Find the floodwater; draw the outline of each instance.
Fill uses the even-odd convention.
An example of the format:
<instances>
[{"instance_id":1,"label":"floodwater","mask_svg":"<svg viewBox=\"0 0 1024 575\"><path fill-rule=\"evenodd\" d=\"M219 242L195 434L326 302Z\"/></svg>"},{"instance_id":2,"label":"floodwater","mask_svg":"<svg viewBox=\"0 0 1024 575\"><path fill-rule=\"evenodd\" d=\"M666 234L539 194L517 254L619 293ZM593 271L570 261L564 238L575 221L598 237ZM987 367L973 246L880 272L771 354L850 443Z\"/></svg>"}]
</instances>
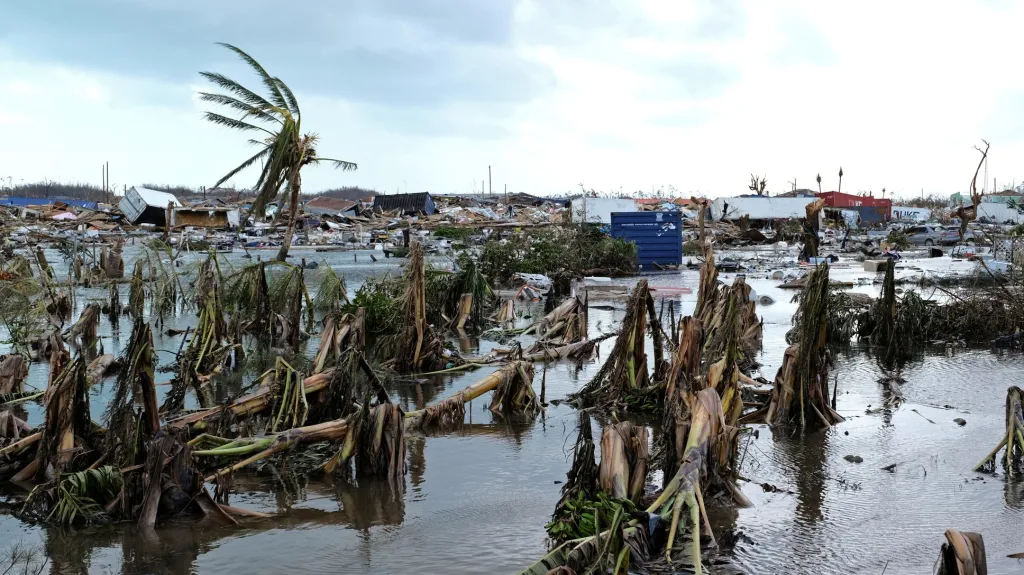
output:
<instances>
[{"instance_id":1,"label":"floodwater","mask_svg":"<svg viewBox=\"0 0 1024 575\"><path fill-rule=\"evenodd\" d=\"M837 354L838 410L848 421L825 431L806 435L777 434L764 425L741 441L743 491L755 505L746 509L711 509L716 536L727 530L739 534L735 546L714 556L715 573L930 573L947 527L983 533L991 574L1024 573L1024 564L1005 555L1024 551L1024 482L970 471L1002 436L1005 388L1021 381L1024 370L1019 355L935 347L903 370L905 403L887 407L875 361L854 346ZM537 420L503 420L487 411L488 396L472 403L464 428L454 433L407 438L408 474L398 490L383 482L342 482L314 474L306 477L269 466L237 475L230 504L277 515L272 519L247 522L242 529L189 524L164 526L144 533L127 524L76 529L41 528L0 513L0 542L20 542L43 549L50 573L279 573L293 569L311 573L515 573L546 552L544 526L549 519L571 462L576 414L568 405L553 405ZM793 311L792 293L751 275L747 282L777 303L758 307L765 324L762 374L771 380L781 360ZM489 370L405 381L393 387L393 399L410 410L436 401L485 376ZM552 364L547 370L547 400L560 399L583 386L596 372L614 341L606 340L598 357L579 366L569 363ZM368 276L397 271L400 260L370 260L368 253L305 254L309 260L326 260L346 276L351 293ZM601 289L590 293L590 335L613 331L623 315L624 299ZM652 287L691 287L693 294L667 296L684 315L694 307L698 277L694 270L649 276ZM103 317L105 351L117 352L131 331L125 319L115 332ZM169 363L182 338L156 335L160 362ZM112 384L93 389L93 418L99 420ZM46 365L32 364L28 384L42 389L46 381ZM107 297L106 289L81 290L78 305ZM172 318L162 329L186 327L191 317ZM29 423L41 423L40 407L29 405ZM126 251L126 270L134 263L135 251ZM877 287L868 283L855 289L875 294ZM246 263L236 252L229 257L236 266ZM480 354L497 344L481 341ZM861 464L845 460L848 454L862 457Z\"/></svg>"}]
</instances>

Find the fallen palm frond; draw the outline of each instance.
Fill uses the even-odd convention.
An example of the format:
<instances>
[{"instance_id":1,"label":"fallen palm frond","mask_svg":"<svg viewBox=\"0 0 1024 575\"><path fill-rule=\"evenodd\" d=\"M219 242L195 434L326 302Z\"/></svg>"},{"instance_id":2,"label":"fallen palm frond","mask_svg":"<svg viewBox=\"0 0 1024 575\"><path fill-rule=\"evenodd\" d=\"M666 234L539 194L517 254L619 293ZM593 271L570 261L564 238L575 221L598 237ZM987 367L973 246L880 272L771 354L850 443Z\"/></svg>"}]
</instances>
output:
<instances>
[{"instance_id":1,"label":"fallen palm frond","mask_svg":"<svg viewBox=\"0 0 1024 575\"><path fill-rule=\"evenodd\" d=\"M601 442L601 460L599 472L599 483L602 491L618 500L627 499L637 503L643 494L646 482L648 458L648 433L646 428L625 421L606 426L602 431Z\"/></svg>"},{"instance_id":2,"label":"fallen palm frond","mask_svg":"<svg viewBox=\"0 0 1024 575\"><path fill-rule=\"evenodd\" d=\"M984 542L981 534L972 532L962 532L951 529L946 529L945 535L946 542L942 544L938 561L937 575L987 575L987 561Z\"/></svg>"},{"instance_id":3,"label":"fallen palm frond","mask_svg":"<svg viewBox=\"0 0 1024 575\"><path fill-rule=\"evenodd\" d=\"M182 408L187 390L191 388L195 391L200 406L205 408L213 405L213 395L208 383L220 371L232 346L228 341L228 332L221 300L220 273L215 253L211 253L200 268L196 284L195 302L198 309L198 319L187 346L178 359L178 371L162 407L166 411L175 411Z\"/></svg>"},{"instance_id":4,"label":"fallen palm frond","mask_svg":"<svg viewBox=\"0 0 1024 575\"><path fill-rule=\"evenodd\" d=\"M5 395L15 393L20 393L24 391L23 383L28 374L28 368L24 356L17 354L0 355L0 395Z\"/></svg>"},{"instance_id":5,"label":"fallen palm frond","mask_svg":"<svg viewBox=\"0 0 1024 575\"><path fill-rule=\"evenodd\" d=\"M586 411L579 411L577 437L573 452L573 462L561 491L561 497L555 508L551 522L546 527L547 534L553 541L560 543L566 540L597 534L597 513L590 511L589 516L587 503L596 500L598 493L598 481L599 469L595 461L595 453L590 416Z\"/></svg>"},{"instance_id":6,"label":"fallen palm frond","mask_svg":"<svg viewBox=\"0 0 1024 575\"><path fill-rule=\"evenodd\" d=\"M334 271L332 267L326 262L318 267L323 270L320 286L312 302L311 309L326 315L340 311L343 304L349 304L344 277Z\"/></svg>"},{"instance_id":7,"label":"fallen palm frond","mask_svg":"<svg viewBox=\"0 0 1024 575\"><path fill-rule=\"evenodd\" d=\"M445 347L443 338L428 324L426 307L424 255L422 245L418 242L411 245L405 273L405 291L402 298L402 311L403 324L396 335L390 338L390 366L403 373L411 373L421 371L432 371L460 364L462 359Z\"/></svg>"},{"instance_id":8,"label":"fallen palm frond","mask_svg":"<svg viewBox=\"0 0 1024 575\"><path fill-rule=\"evenodd\" d=\"M465 413L465 404L489 391L495 390L501 386L510 391L532 385L534 373L532 364L521 361L514 361L502 367L478 382L469 386L450 397L424 409L405 413L407 428L420 428L434 430L444 430L456 428L463 424ZM490 410L503 409L505 401L500 401L498 406L493 401ZM528 409L535 409L535 402L527 401L522 404Z\"/></svg>"},{"instance_id":9,"label":"fallen palm frond","mask_svg":"<svg viewBox=\"0 0 1024 575\"><path fill-rule=\"evenodd\" d=\"M133 318L143 317L146 296L145 289L145 283L143 277L143 269L141 260L136 260L132 276L130 282L128 305L125 311Z\"/></svg>"},{"instance_id":10,"label":"fallen palm frond","mask_svg":"<svg viewBox=\"0 0 1024 575\"><path fill-rule=\"evenodd\" d=\"M1018 386L1011 386L1007 392L1005 415L1006 431L1001 440L991 452L975 467L975 471L995 471L998 452L1005 447L1005 455L1003 459L1007 476L1012 477L1024 472L1024 392Z\"/></svg>"},{"instance_id":11,"label":"fallen palm frond","mask_svg":"<svg viewBox=\"0 0 1024 575\"><path fill-rule=\"evenodd\" d=\"M772 424L793 424L805 429L819 425L829 426L844 420L830 405L828 373L829 367L828 332L828 283L829 269L827 264L822 264L810 273L796 317L796 331L799 340L786 350L782 365L777 372L770 402L764 407L743 417L743 423L760 421Z\"/></svg>"},{"instance_id":12,"label":"fallen palm frond","mask_svg":"<svg viewBox=\"0 0 1024 575\"><path fill-rule=\"evenodd\" d=\"M526 329L523 334L535 334L537 341L528 351L532 353L550 347L558 347L578 342L587 338L587 304L586 300L576 295L568 298L543 318Z\"/></svg>"},{"instance_id":13,"label":"fallen palm frond","mask_svg":"<svg viewBox=\"0 0 1024 575\"><path fill-rule=\"evenodd\" d=\"M47 519L62 525L70 526L81 521L88 523L105 520L106 516L104 505L115 499L122 488L122 477L116 468L108 466L66 474L60 478L51 494L52 502ZM35 490L29 498L38 497L39 493Z\"/></svg>"},{"instance_id":14,"label":"fallen palm frond","mask_svg":"<svg viewBox=\"0 0 1024 575\"><path fill-rule=\"evenodd\" d=\"M139 463L138 456L142 444L156 435L160 428L156 393L153 340L151 327L138 316L134 321L131 337L122 357L122 366L117 378L112 399L104 416L107 428L105 452L111 462L119 468L127 467ZM143 400L141 413L136 414L135 399L138 395Z\"/></svg>"},{"instance_id":15,"label":"fallen palm frond","mask_svg":"<svg viewBox=\"0 0 1024 575\"><path fill-rule=\"evenodd\" d=\"M581 405L593 405L605 408L625 408L641 411L651 411L661 400L656 397L657 385L651 385L645 348L648 313L653 310L653 306L648 307L648 301L651 297L646 279L639 279L626 305L626 312L619 335L608 358L595 376L572 400ZM660 351L660 347L656 345L656 351Z\"/></svg>"}]
</instances>

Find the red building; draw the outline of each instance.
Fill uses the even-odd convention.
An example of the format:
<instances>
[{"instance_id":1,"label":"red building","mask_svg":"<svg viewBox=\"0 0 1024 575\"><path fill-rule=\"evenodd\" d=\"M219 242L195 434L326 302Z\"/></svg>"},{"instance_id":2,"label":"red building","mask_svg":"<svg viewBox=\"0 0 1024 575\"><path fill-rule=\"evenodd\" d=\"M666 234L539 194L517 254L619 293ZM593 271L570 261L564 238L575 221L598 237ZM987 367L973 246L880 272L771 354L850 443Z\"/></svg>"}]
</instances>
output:
<instances>
[{"instance_id":1,"label":"red building","mask_svg":"<svg viewBox=\"0 0 1024 575\"><path fill-rule=\"evenodd\" d=\"M891 218L892 201L890 199L876 198L872 196L864 196L849 194L834 191L816 194L816 196L825 200L825 207L833 208L850 209L860 212L862 223L875 223L887 221Z\"/></svg>"}]
</instances>

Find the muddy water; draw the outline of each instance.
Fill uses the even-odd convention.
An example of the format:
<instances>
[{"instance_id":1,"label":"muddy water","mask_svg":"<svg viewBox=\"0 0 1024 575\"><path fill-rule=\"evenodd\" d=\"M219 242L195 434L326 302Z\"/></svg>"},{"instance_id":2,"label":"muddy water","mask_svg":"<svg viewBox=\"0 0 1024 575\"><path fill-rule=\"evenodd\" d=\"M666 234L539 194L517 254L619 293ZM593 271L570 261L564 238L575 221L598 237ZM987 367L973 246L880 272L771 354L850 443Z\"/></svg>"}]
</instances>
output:
<instances>
[{"instance_id":1,"label":"muddy water","mask_svg":"<svg viewBox=\"0 0 1024 575\"><path fill-rule=\"evenodd\" d=\"M734 549L724 549L714 561L718 573L929 573L946 527L982 532L985 537L991 573L1021 573L1024 565L1004 556L1024 550L1024 484L969 471L999 440L1006 386L1019 382L1024 368L1018 356L938 347L903 371L905 404L886 408L874 361L855 347L838 354L835 372L839 379L838 409L848 421L832 429L807 436L775 434L763 425L742 444L742 487L753 508L712 510L716 532L742 533ZM39 528L0 514L0 542L19 541L44 548L52 573L218 573L223 572L278 573L289 570L318 573L512 573L545 553L545 529L570 462L576 413L566 405L553 405L538 420L501 420L486 410L487 395L471 404L464 429L452 434L408 438L408 472L402 487L379 482L350 483L288 473L270 467L237 476L231 504L278 515L274 519L250 523L242 530L190 524L165 526L146 534L128 526L99 526L73 530ZM780 363L794 304L772 281L750 279L755 291L778 302L758 309L765 321L764 374L770 379ZM484 369L471 373L400 382L392 387L395 400L412 410L444 397L489 373ZM547 370L547 399L559 399L580 388L599 369L599 358L579 366L558 363ZM591 293L590 334L612 331L622 316L623 299L597 291ZM331 263L347 277L351 289L368 276L394 270L396 261L353 262L349 254L329 254ZM696 271L651 276L653 287L697 287ZM106 351L117 350L131 328L122 320L118 331L103 334ZM180 337L159 336L156 345L165 364L181 343ZM98 418L112 384L93 390L94 418ZM692 310L696 293L670 297L684 314ZM30 385L45 386L45 365L31 367ZM89 298L106 298L105 290L83 290L79 307ZM184 328L190 317L169 320L167 327ZM40 422L39 407L29 406L30 423ZM600 346L602 359L613 345L610 339ZM848 454L864 458L860 464L843 459ZM968 421L963 428L952 421L957 416ZM485 341L478 343L483 351L495 344Z\"/></svg>"}]
</instances>

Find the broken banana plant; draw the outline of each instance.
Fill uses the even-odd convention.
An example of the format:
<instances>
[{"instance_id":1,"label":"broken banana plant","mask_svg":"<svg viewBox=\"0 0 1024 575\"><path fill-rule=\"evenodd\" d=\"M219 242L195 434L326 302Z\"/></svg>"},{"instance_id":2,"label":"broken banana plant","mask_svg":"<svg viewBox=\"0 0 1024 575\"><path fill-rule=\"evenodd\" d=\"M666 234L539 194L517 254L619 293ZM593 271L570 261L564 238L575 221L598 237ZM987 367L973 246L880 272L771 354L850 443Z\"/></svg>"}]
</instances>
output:
<instances>
[{"instance_id":1,"label":"broken banana plant","mask_svg":"<svg viewBox=\"0 0 1024 575\"><path fill-rule=\"evenodd\" d=\"M160 429L160 418L158 410L155 378L153 338L150 326L140 317L135 319L130 341L121 359L122 368L118 374L112 399L107 409L105 420L107 428L105 453L109 462L120 468L128 467L139 463L142 444L156 436ZM136 397L142 398L142 409L136 412Z\"/></svg>"},{"instance_id":2,"label":"broken banana plant","mask_svg":"<svg viewBox=\"0 0 1024 575\"><path fill-rule=\"evenodd\" d=\"M988 575L987 562L984 542L981 534L972 532L961 532L948 528L945 532L946 542L942 544L938 561L937 575Z\"/></svg>"},{"instance_id":3,"label":"broken banana plant","mask_svg":"<svg viewBox=\"0 0 1024 575\"><path fill-rule=\"evenodd\" d=\"M543 318L525 330L523 334L534 334L537 338L535 343L528 349L528 353L534 353L548 348L564 346L582 341L587 338L587 300L577 295L568 298Z\"/></svg>"},{"instance_id":4,"label":"broken banana plant","mask_svg":"<svg viewBox=\"0 0 1024 575\"><path fill-rule=\"evenodd\" d=\"M742 423L763 422L772 425L795 425L805 429L831 426L844 420L830 405L828 374L829 368L828 329L829 269L827 264L820 264L809 276L796 317L796 333L799 340L786 349L782 365L776 374L770 402L764 407L741 418Z\"/></svg>"},{"instance_id":5,"label":"broken banana plant","mask_svg":"<svg viewBox=\"0 0 1024 575\"><path fill-rule=\"evenodd\" d=\"M405 272L405 290L402 300L402 325L396 335L389 337L391 360L387 363L399 372L410 373L425 371L435 371L462 364L461 359L445 347L443 338L429 325L427 320L425 286L425 268L423 246L417 241L410 246Z\"/></svg>"},{"instance_id":6,"label":"broken banana plant","mask_svg":"<svg viewBox=\"0 0 1024 575\"><path fill-rule=\"evenodd\" d=\"M124 312L130 315L133 319L143 317L146 297L145 284L143 277L143 269L141 260L136 260L130 282L128 301L128 305Z\"/></svg>"},{"instance_id":7,"label":"broken banana plant","mask_svg":"<svg viewBox=\"0 0 1024 575\"><path fill-rule=\"evenodd\" d=\"M1024 392L1018 386L1011 386L1007 392L1005 414L1005 433L1001 440L991 452L975 467L975 471L995 471L998 453L1005 448L1003 460L1006 473L1008 477L1018 476L1024 472L1024 406Z\"/></svg>"},{"instance_id":8,"label":"broken banana plant","mask_svg":"<svg viewBox=\"0 0 1024 575\"><path fill-rule=\"evenodd\" d=\"M210 380L221 371L232 345L228 340L228 332L222 305L220 290L220 272L215 253L211 253L200 268L196 284L196 303L198 310L197 324L184 351L178 359L178 370L163 405L164 411L177 411L183 407L185 395L188 389L193 389L202 408L209 408L214 402L213 394L209 384Z\"/></svg>"},{"instance_id":9,"label":"broken banana plant","mask_svg":"<svg viewBox=\"0 0 1024 575\"><path fill-rule=\"evenodd\" d=\"M653 513L671 520L665 550L665 558L671 565L677 535L690 525L690 560L696 573L703 573L700 549L702 524L706 530L708 523L703 504L702 486L722 479L717 475L718 464L715 446L725 428L720 399L713 390L705 389L691 396L688 410L690 417L686 445L677 471L653 503L644 510L649 518ZM542 575L564 566L574 572L600 572L627 573L631 562L636 563L646 560L650 525L646 519L628 518L621 512L605 530L596 535L570 540L558 546L536 563L521 572L524 575ZM685 508L689 516L681 523L681 516Z\"/></svg>"},{"instance_id":10,"label":"broken banana plant","mask_svg":"<svg viewBox=\"0 0 1024 575\"><path fill-rule=\"evenodd\" d=\"M649 314L653 312L653 305L647 305L651 298L646 279L640 279L635 286L627 303L626 312L619 334L608 358L599 371L583 389L571 399L579 405L600 407L608 409L625 409L629 411L653 411L662 399L657 397L658 386L652 383L649 373L645 345ZM655 365L661 362L660 328L657 327L656 318L651 317L655 335Z\"/></svg>"}]
</instances>

